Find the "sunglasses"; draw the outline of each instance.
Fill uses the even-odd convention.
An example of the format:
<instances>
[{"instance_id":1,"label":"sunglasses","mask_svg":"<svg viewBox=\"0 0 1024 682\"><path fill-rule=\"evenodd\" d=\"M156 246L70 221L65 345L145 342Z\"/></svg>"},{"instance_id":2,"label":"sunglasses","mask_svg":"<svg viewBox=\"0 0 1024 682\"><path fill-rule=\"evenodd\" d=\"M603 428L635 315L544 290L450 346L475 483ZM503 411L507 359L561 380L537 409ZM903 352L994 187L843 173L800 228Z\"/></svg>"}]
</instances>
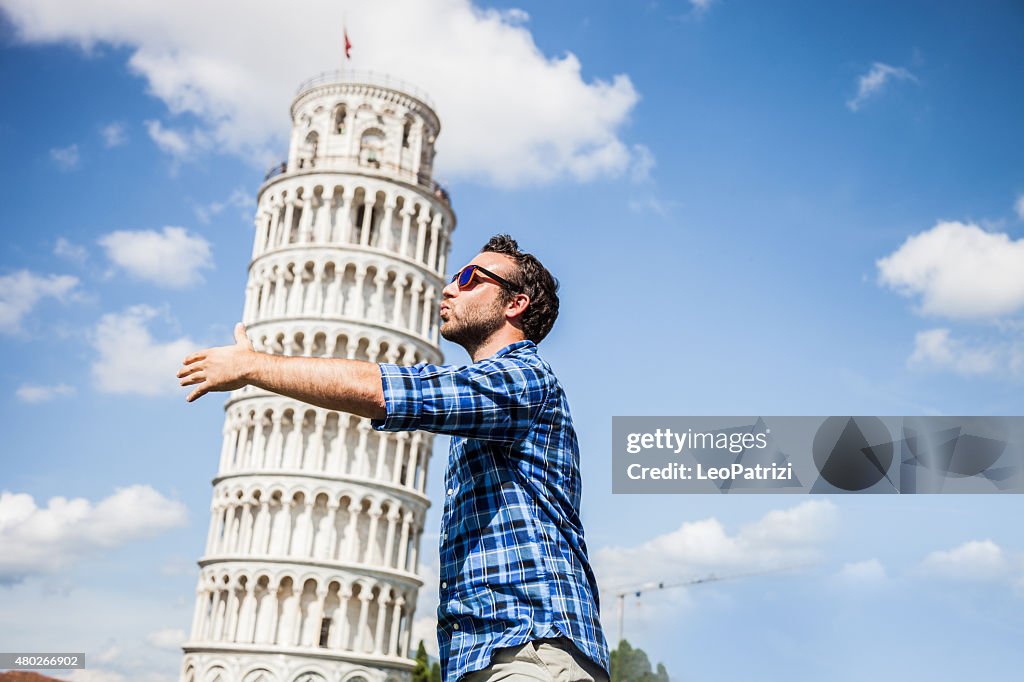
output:
<instances>
[{"instance_id":1,"label":"sunglasses","mask_svg":"<svg viewBox=\"0 0 1024 682\"><path fill-rule=\"evenodd\" d=\"M450 282L456 282L460 291L470 286L473 281L474 277L479 277L478 273L482 273L493 279L502 286L516 293L521 293L522 289L508 280L478 265L472 264L466 266L457 273L451 278Z\"/></svg>"}]
</instances>

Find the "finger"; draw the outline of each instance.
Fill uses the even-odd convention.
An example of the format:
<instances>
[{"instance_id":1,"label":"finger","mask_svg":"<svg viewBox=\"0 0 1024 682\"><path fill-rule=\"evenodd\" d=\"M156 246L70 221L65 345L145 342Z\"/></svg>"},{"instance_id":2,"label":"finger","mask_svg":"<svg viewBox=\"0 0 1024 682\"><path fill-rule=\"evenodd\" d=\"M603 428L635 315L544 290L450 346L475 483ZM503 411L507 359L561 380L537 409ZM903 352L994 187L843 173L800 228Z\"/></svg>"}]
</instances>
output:
<instances>
[{"instance_id":1,"label":"finger","mask_svg":"<svg viewBox=\"0 0 1024 682\"><path fill-rule=\"evenodd\" d=\"M252 345L247 335L245 327L243 323L240 322L235 324L234 335L236 343L243 346L248 349L252 349Z\"/></svg>"},{"instance_id":2,"label":"finger","mask_svg":"<svg viewBox=\"0 0 1024 682\"><path fill-rule=\"evenodd\" d=\"M194 391L186 398L187 402L192 402L204 395L209 391L201 386Z\"/></svg>"},{"instance_id":3,"label":"finger","mask_svg":"<svg viewBox=\"0 0 1024 682\"><path fill-rule=\"evenodd\" d=\"M206 377L204 373L196 373L181 380L180 385L182 386L186 386L200 383L206 380Z\"/></svg>"},{"instance_id":4,"label":"finger","mask_svg":"<svg viewBox=\"0 0 1024 682\"><path fill-rule=\"evenodd\" d=\"M183 364L187 365L196 362L200 360L205 359L206 355L206 350L202 350L204 351L199 351L188 356L184 359Z\"/></svg>"},{"instance_id":5,"label":"finger","mask_svg":"<svg viewBox=\"0 0 1024 682\"><path fill-rule=\"evenodd\" d=\"M178 370L176 375L179 379L189 375L201 370L205 368L203 364L195 363Z\"/></svg>"}]
</instances>

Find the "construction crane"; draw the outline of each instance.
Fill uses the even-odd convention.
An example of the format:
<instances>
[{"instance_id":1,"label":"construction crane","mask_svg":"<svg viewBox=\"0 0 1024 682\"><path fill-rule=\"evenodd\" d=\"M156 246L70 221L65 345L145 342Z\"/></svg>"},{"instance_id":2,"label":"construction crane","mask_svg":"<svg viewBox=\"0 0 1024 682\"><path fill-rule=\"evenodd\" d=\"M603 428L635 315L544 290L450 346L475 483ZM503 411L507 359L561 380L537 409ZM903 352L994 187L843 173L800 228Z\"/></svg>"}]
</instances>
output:
<instances>
[{"instance_id":1,"label":"construction crane","mask_svg":"<svg viewBox=\"0 0 1024 682\"><path fill-rule=\"evenodd\" d=\"M623 630L625 603L625 596L634 595L638 598L645 592L683 587L701 584L779 572L798 567L776 569L724 575L710 574L702 577L694 578L685 581L666 584L665 582L649 582L623 589L615 593L617 601L618 647L623 639Z\"/></svg>"}]
</instances>

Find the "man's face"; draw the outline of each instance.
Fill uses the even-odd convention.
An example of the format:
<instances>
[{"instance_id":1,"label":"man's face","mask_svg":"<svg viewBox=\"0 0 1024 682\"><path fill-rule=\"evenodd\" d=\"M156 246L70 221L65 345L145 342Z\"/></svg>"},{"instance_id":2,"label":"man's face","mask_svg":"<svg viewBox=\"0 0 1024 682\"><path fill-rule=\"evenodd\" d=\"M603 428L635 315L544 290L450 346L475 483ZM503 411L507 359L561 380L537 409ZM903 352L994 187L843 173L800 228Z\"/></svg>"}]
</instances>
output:
<instances>
[{"instance_id":1,"label":"man's face","mask_svg":"<svg viewBox=\"0 0 1024 682\"><path fill-rule=\"evenodd\" d=\"M441 326L440 333L446 339L469 349L479 346L505 324L505 307L502 303L502 288L500 284L485 274L478 271L469 286L461 290L456 282L449 283L442 291L443 298L440 309ZM488 253L479 254L469 262L485 268L504 278L509 278L515 267L514 260L504 254Z\"/></svg>"}]
</instances>

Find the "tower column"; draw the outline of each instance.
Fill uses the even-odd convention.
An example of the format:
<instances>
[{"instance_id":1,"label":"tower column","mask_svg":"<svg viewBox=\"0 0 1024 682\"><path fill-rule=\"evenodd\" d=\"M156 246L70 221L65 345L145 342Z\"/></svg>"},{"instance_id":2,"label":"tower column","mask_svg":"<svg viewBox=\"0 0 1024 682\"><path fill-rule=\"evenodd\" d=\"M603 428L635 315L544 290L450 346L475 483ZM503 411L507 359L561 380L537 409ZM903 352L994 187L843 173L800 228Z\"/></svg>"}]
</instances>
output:
<instances>
[{"instance_id":1,"label":"tower column","mask_svg":"<svg viewBox=\"0 0 1024 682\"><path fill-rule=\"evenodd\" d=\"M386 537L382 555L381 566L391 567L394 554L394 542L395 528L397 521L401 518L397 510L393 510L388 513L387 518L388 524L386 532Z\"/></svg>"},{"instance_id":2,"label":"tower column","mask_svg":"<svg viewBox=\"0 0 1024 682\"><path fill-rule=\"evenodd\" d=\"M353 562L358 561L357 555L358 547L357 524L359 515L361 512L361 505L354 501L348 506L349 518L345 533L346 542L343 548L344 555L338 558Z\"/></svg>"},{"instance_id":3,"label":"tower column","mask_svg":"<svg viewBox=\"0 0 1024 682\"><path fill-rule=\"evenodd\" d=\"M406 565L410 528L414 518L412 512L407 512L404 516L402 526L398 550L398 557L396 563L396 567L401 570L407 570Z\"/></svg>"},{"instance_id":4,"label":"tower column","mask_svg":"<svg viewBox=\"0 0 1024 682\"><path fill-rule=\"evenodd\" d=\"M393 468L391 478L391 483L397 486L403 484L403 470L407 470L406 465L408 437L408 432L399 432L392 435L395 445L395 451Z\"/></svg>"},{"instance_id":5,"label":"tower column","mask_svg":"<svg viewBox=\"0 0 1024 682\"><path fill-rule=\"evenodd\" d=\"M372 227L373 209L375 202L375 197L365 199L363 205L363 218L361 227L359 243L363 246L368 246L370 241L370 232Z\"/></svg>"},{"instance_id":6,"label":"tower column","mask_svg":"<svg viewBox=\"0 0 1024 682\"><path fill-rule=\"evenodd\" d=\"M302 202L300 227L299 230L299 243L305 244L312 241L313 221L312 188L306 188Z\"/></svg>"},{"instance_id":7,"label":"tower column","mask_svg":"<svg viewBox=\"0 0 1024 682\"><path fill-rule=\"evenodd\" d=\"M398 656L399 636L399 626L401 618L401 612L405 602L403 597L398 597L394 602L392 610L391 629L388 646L386 653L391 656Z\"/></svg>"},{"instance_id":8,"label":"tower column","mask_svg":"<svg viewBox=\"0 0 1024 682\"><path fill-rule=\"evenodd\" d=\"M348 612L349 602L352 596L351 586L347 585L343 585L339 592L339 602L338 613L342 614L338 621L338 627L332 632L328 642L330 648L340 648L346 644L349 636L348 623Z\"/></svg>"},{"instance_id":9,"label":"tower column","mask_svg":"<svg viewBox=\"0 0 1024 682\"><path fill-rule=\"evenodd\" d=\"M399 273L397 273L395 283L395 295L391 323L396 326L402 326L402 321L401 314L404 300L405 278Z\"/></svg>"},{"instance_id":10,"label":"tower column","mask_svg":"<svg viewBox=\"0 0 1024 682\"><path fill-rule=\"evenodd\" d=\"M308 445L303 468L310 471L321 472L324 470L324 452L323 448L324 434L327 418L327 413L319 411L315 415L314 430Z\"/></svg>"},{"instance_id":11,"label":"tower column","mask_svg":"<svg viewBox=\"0 0 1024 682\"><path fill-rule=\"evenodd\" d=\"M411 298L409 312L409 318L407 322L407 327L409 331L415 333L421 309L421 296L425 288L422 282L417 280L414 284L411 290Z\"/></svg>"},{"instance_id":12,"label":"tower column","mask_svg":"<svg viewBox=\"0 0 1024 682\"><path fill-rule=\"evenodd\" d=\"M379 268L374 278L374 288L370 311L372 319L383 322L385 318L383 307L383 299L388 278L385 272L384 274Z\"/></svg>"},{"instance_id":13,"label":"tower column","mask_svg":"<svg viewBox=\"0 0 1024 682\"><path fill-rule=\"evenodd\" d=\"M353 219L351 204L354 198L354 189L350 186L346 186L342 193L339 208L337 214L340 224L339 226L340 230L337 241L342 244L346 244L351 242L351 228Z\"/></svg>"},{"instance_id":14,"label":"tower column","mask_svg":"<svg viewBox=\"0 0 1024 682\"><path fill-rule=\"evenodd\" d=\"M357 652L366 652L368 645L367 639L369 635L367 624L368 622L368 611L369 605L373 595L369 594L369 590L362 589L359 596L360 608L358 623L356 632L358 645L355 647Z\"/></svg>"},{"instance_id":15,"label":"tower column","mask_svg":"<svg viewBox=\"0 0 1024 682\"><path fill-rule=\"evenodd\" d=\"M319 244L323 244L329 242L329 236L330 222L333 198L333 188L329 189L325 188L320 200L313 223L313 241Z\"/></svg>"},{"instance_id":16,"label":"tower column","mask_svg":"<svg viewBox=\"0 0 1024 682\"><path fill-rule=\"evenodd\" d=\"M337 525L336 527L337 518L337 514L339 510L339 505L332 502L328 505L329 515L329 519L328 526L329 530L326 556L330 559L334 559L338 542Z\"/></svg>"},{"instance_id":17,"label":"tower column","mask_svg":"<svg viewBox=\"0 0 1024 682\"><path fill-rule=\"evenodd\" d=\"M257 586L255 580L250 580L246 586L245 593L242 605L238 631L236 637L236 641L240 643L252 643L254 639L254 635L256 604L255 590Z\"/></svg>"},{"instance_id":18,"label":"tower column","mask_svg":"<svg viewBox=\"0 0 1024 682\"><path fill-rule=\"evenodd\" d=\"M438 241L440 222L440 213L435 213L433 218L430 222L430 246L427 259L427 264L431 270L436 270L437 257L438 251Z\"/></svg>"},{"instance_id":19,"label":"tower column","mask_svg":"<svg viewBox=\"0 0 1024 682\"><path fill-rule=\"evenodd\" d=\"M411 254L409 246L410 233L412 214L408 207L408 202L401 211L402 223L401 239L398 251L399 255L405 256Z\"/></svg>"},{"instance_id":20,"label":"tower column","mask_svg":"<svg viewBox=\"0 0 1024 682\"><path fill-rule=\"evenodd\" d=\"M319 585L316 592L316 598L310 605L306 618L308 625L304 623L302 628L303 632L309 632L311 636L308 638L300 641L300 646L314 647L318 645L325 603L328 593L326 586Z\"/></svg>"},{"instance_id":21,"label":"tower column","mask_svg":"<svg viewBox=\"0 0 1024 682\"><path fill-rule=\"evenodd\" d=\"M289 199L286 204L284 215L284 222L281 236L282 238L280 244L283 246L291 243L291 232L293 225L295 203L293 199Z\"/></svg>"},{"instance_id":22,"label":"tower column","mask_svg":"<svg viewBox=\"0 0 1024 682\"><path fill-rule=\"evenodd\" d=\"M241 605L241 601L238 597L238 587L234 585L229 585L227 593L227 602L225 624L220 639L222 641L234 642L239 616L239 610Z\"/></svg>"},{"instance_id":23,"label":"tower column","mask_svg":"<svg viewBox=\"0 0 1024 682\"><path fill-rule=\"evenodd\" d=\"M255 519L252 510L252 503L247 500L243 503L242 526L239 545L235 550L241 553L248 553L252 537L253 526Z\"/></svg>"},{"instance_id":24,"label":"tower column","mask_svg":"<svg viewBox=\"0 0 1024 682\"><path fill-rule=\"evenodd\" d=\"M427 230L427 219L428 209L423 205L417 217L417 237L415 253L415 260L421 264L424 260L424 252Z\"/></svg>"},{"instance_id":25,"label":"tower column","mask_svg":"<svg viewBox=\"0 0 1024 682\"><path fill-rule=\"evenodd\" d=\"M383 652L384 636L384 630L387 612L387 605L389 602L387 591L381 588L377 601L377 610L376 625L373 640L373 653L380 656Z\"/></svg>"},{"instance_id":26,"label":"tower column","mask_svg":"<svg viewBox=\"0 0 1024 682\"><path fill-rule=\"evenodd\" d=\"M435 302L435 289L431 286L426 289L422 305L420 330L420 335L429 339L432 320L432 313Z\"/></svg>"},{"instance_id":27,"label":"tower column","mask_svg":"<svg viewBox=\"0 0 1024 682\"><path fill-rule=\"evenodd\" d=\"M393 214L396 208L392 195L387 195L383 207L384 213L381 225L382 239L380 243L382 249L390 251L392 249L393 239L392 232Z\"/></svg>"},{"instance_id":28,"label":"tower column","mask_svg":"<svg viewBox=\"0 0 1024 682\"><path fill-rule=\"evenodd\" d=\"M376 537L379 519L383 512L375 502L369 511L370 521L367 543L364 552L362 562L369 565L373 563L373 555L376 542Z\"/></svg>"},{"instance_id":29,"label":"tower column","mask_svg":"<svg viewBox=\"0 0 1024 682\"><path fill-rule=\"evenodd\" d=\"M411 564L405 568L410 572L415 573L417 569L418 553L418 548L422 532L422 528L417 526L414 533L410 551L409 564Z\"/></svg>"}]
</instances>

